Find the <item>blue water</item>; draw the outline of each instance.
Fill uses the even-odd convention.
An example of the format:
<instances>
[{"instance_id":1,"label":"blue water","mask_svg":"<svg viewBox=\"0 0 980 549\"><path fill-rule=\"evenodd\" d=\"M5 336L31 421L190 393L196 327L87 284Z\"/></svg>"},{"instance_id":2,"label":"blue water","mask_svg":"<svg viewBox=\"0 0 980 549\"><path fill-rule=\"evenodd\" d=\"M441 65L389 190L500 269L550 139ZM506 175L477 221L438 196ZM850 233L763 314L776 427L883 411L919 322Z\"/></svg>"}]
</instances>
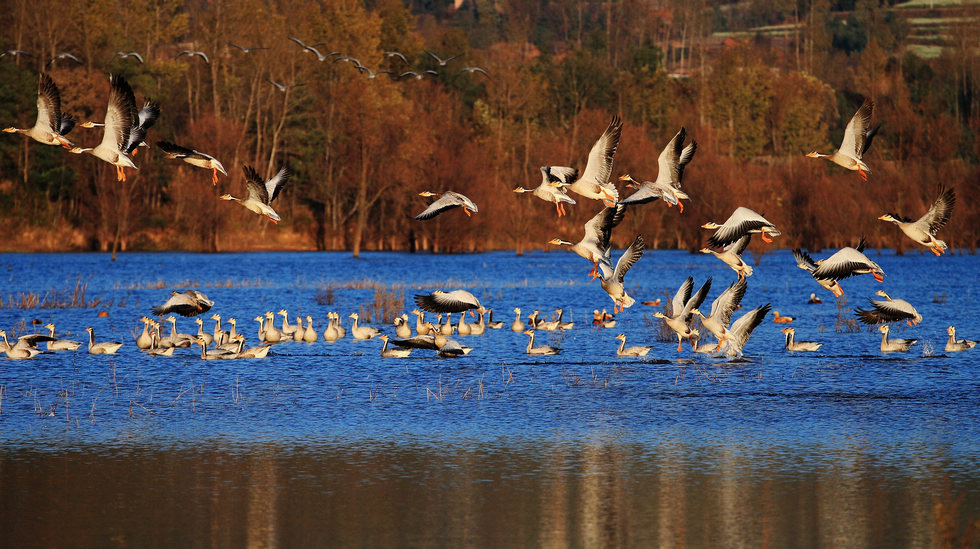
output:
<instances>
[{"instance_id":1,"label":"blue water","mask_svg":"<svg viewBox=\"0 0 980 549\"><path fill-rule=\"evenodd\" d=\"M203 447L243 456L270 444L297 452L365 450L375 462L395 462L370 475L371 482L430 478L446 464L437 460L409 467L394 457L407 452L446 456L485 451L528 460L528 469L517 471L499 463L474 478L518 489L524 477L542 474L557 448L614 447L625 454L600 468L634 482L677 470L694 484L733 474L739 486L841 475L921 496L942 485L951 498L964 497L958 512L966 519L980 515L980 383L975 351L945 354L946 327L955 323L959 338L979 339L977 256L871 253L887 274L882 284L865 275L842 281L848 308L864 307L877 289L912 302L924 318L917 327L894 326L892 336L920 339L909 353L882 355L878 331L835 332L840 312L831 294L818 286L785 249L764 254L749 281L741 312L768 302L782 314L794 316L797 338L824 342L818 353L785 353L781 327L768 319L753 333L740 362L676 352L676 341L658 341L652 308L639 301L670 297L688 275L699 285L709 276L715 279L704 310L736 274L710 255L649 250L628 274L625 286L638 303L618 316L615 329L594 329L590 323L592 309L612 309L612 300L587 276L589 265L570 252L446 255L367 253L357 260L344 253L245 253L241 254L123 253L114 262L102 254L2 254L2 300L26 291L71 290L78 280L87 285L86 299L102 301L95 308L0 309L0 328L31 331L31 320L54 321L61 336L85 341L84 327L94 326L97 339L126 342L117 356L91 356L83 352L42 355L32 361L0 361L0 440L7 463L50 455L108 455L132 451L185 453ZM464 288L474 293L506 328L459 338L473 353L452 361L418 349L406 360L380 358L380 340L277 344L266 360L200 361L194 349L178 349L173 358L145 356L133 343L139 319L176 289L196 287L215 301L214 312L239 319L239 331L255 341L255 315L286 308L291 317L312 315L322 334L327 312L354 313L374 300L373 282L404 293L406 311L413 309L412 296L439 288ZM559 345L563 352L550 358L525 355L527 336L509 331L514 306L550 314L560 306L577 326L561 335L539 333L537 342ZM646 359L616 357L617 333L626 333L628 345L654 345ZM589 460L569 460L571 475L588 477ZM197 331L191 320L180 318L179 330ZM825 300L821 305L806 304L811 291ZM300 466L286 476L295 479L309 475ZM846 543L853 538L823 536L822 541ZM317 304L331 286L332 304ZM798 496L815 489L804 482ZM400 541L425 543L425 536Z\"/></svg>"}]
</instances>

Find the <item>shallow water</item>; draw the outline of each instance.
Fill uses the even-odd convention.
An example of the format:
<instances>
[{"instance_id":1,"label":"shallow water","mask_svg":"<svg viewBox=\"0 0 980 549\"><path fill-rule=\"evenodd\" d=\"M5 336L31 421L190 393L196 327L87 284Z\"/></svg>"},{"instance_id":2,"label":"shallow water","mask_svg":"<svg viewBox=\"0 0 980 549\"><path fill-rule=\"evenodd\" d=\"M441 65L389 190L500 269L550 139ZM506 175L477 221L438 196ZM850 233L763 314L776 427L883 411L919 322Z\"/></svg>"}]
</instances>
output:
<instances>
[{"instance_id":1,"label":"shallow water","mask_svg":"<svg viewBox=\"0 0 980 549\"><path fill-rule=\"evenodd\" d=\"M959 337L980 339L975 255L870 254L887 272L883 285L866 276L845 280L846 309L863 306L878 288L914 304L925 319L917 327L895 326L895 336L920 339L908 354L881 355L877 331L835 332L839 317L850 318L783 250L762 255L743 302L744 310L766 303L793 317L798 338L825 342L820 352L791 355L783 350L782 326L767 320L754 332L741 362L675 352L676 342L658 342L650 308L639 303L618 316L616 329L592 329L591 310L613 307L605 293L585 276L590 266L569 252L459 255L366 254L357 260L340 253L120 254L115 263L103 254L1 254L3 303L21 291L71 290L80 279L97 308L0 309L0 327L31 330L31 320L54 321L61 335L84 341L86 325L95 327L97 339L126 342L116 357L61 352L27 361L0 360L0 481L3 487L0 538L6 546L205 545L460 545L930 546L942 539L941 518L952 522L955 536L980 516L980 390L973 352L944 354L947 325L956 324ZM357 312L374 300L373 282L403 292L407 310L414 294L438 288L469 288L509 326L514 306L547 312L562 306L577 326L561 335L539 334L538 341L562 346L558 357L530 357L523 352L527 337L505 329L459 338L473 353L453 361L417 349L409 359L381 359L377 340L277 344L266 360L200 362L193 350L178 350L173 358L147 357L132 343L138 320L171 291L194 285L215 300L214 312L240 319L239 328L254 341L256 315L271 309L312 316L322 332L328 311ZM649 250L626 278L628 291L640 301L670 296L685 277L714 278L711 301L736 275L712 256ZM626 333L628 345L654 345L647 359L616 357L617 333ZM806 304L811 291L825 299L822 305ZM193 322L181 318L177 328L194 332Z\"/></svg>"}]
</instances>

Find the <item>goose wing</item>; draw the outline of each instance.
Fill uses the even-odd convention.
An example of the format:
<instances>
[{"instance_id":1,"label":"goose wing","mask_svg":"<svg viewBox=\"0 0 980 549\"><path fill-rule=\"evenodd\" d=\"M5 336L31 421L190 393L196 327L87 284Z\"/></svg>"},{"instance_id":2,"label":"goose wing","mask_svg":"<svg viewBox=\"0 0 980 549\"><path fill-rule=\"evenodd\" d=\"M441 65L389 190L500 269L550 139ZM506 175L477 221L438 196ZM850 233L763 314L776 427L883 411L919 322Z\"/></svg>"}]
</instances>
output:
<instances>
[{"instance_id":1,"label":"goose wing","mask_svg":"<svg viewBox=\"0 0 980 549\"><path fill-rule=\"evenodd\" d=\"M934 237L948 221L951 215L955 202L955 191L951 188L947 189L940 186L940 194L926 214L915 223Z\"/></svg>"},{"instance_id":2,"label":"goose wing","mask_svg":"<svg viewBox=\"0 0 980 549\"><path fill-rule=\"evenodd\" d=\"M692 314L692 310L701 306L704 301L711 286L712 280L710 276L706 281L691 297L684 305L681 316L683 322L687 323L690 321Z\"/></svg>"},{"instance_id":3,"label":"goose wing","mask_svg":"<svg viewBox=\"0 0 980 549\"><path fill-rule=\"evenodd\" d=\"M641 235L637 235L634 240L619 259L616 264L613 275L615 280L622 284L626 273L639 259L642 255L644 247L643 239Z\"/></svg>"},{"instance_id":4,"label":"goose wing","mask_svg":"<svg viewBox=\"0 0 980 549\"><path fill-rule=\"evenodd\" d=\"M822 262L812 273L813 278L839 280L855 275L855 271L869 269L876 270L880 270L876 263L872 262L866 255L854 248L849 247L845 247L834 254Z\"/></svg>"},{"instance_id":5,"label":"goose wing","mask_svg":"<svg viewBox=\"0 0 980 549\"><path fill-rule=\"evenodd\" d=\"M258 173L249 165L243 165L243 169L246 179L246 188L250 198L258 201L264 204L268 205L270 200L267 188Z\"/></svg>"},{"instance_id":6,"label":"goose wing","mask_svg":"<svg viewBox=\"0 0 980 549\"><path fill-rule=\"evenodd\" d=\"M41 73L39 81L37 104L37 118L34 126L41 128L60 135L61 110L60 93L56 85L51 77L45 73Z\"/></svg>"},{"instance_id":7,"label":"goose wing","mask_svg":"<svg viewBox=\"0 0 980 549\"><path fill-rule=\"evenodd\" d=\"M416 220L428 220L444 212L457 207L462 206L462 202L457 198L447 193L446 193L432 203L422 212L415 217Z\"/></svg>"},{"instance_id":8,"label":"goose wing","mask_svg":"<svg viewBox=\"0 0 980 549\"><path fill-rule=\"evenodd\" d=\"M710 316L716 319L727 327L733 313L738 307L745 293L747 286L747 282L743 279L732 284L716 298L712 304Z\"/></svg>"},{"instance_id":9,"label":"goose wing","mask_svg":"<svg viewBox=\"0 0 980 549\"><path fill-rule=\"evenodd\" d=\"M750 240L751 235L747 234L725 247L724 250L726 252L730 252L736 255L740 256L747 246Z\"/></svg>"},{"instance_id":10,"label":"goose wing","mask_svg":"<svg viewBox=\"0 0 980 549\"><path fill-rule=\"evenodd\" d=\"M652 183L644 181L636 192L624 199L617 202L620 205L626 205L641 204L653 201L662 198L668 201L672 205L676 205L676 201L672 195L663 192L661 188L656 187Z\"/></svg>"},{"instance_id":11,"label":"goose wing","mask_svg":"<svg viewBox=\"0 0 980 549\"><path fill-rule=\"evenodd\" d=\"M812 273L816 270L817 266L810 255L806 252L798 248L793 250L794 257L796 260L798 265L804 265L808 271Z\"/></svg>"},{"instance_id":12,"label":"goose wing","mask_svg":"<svg viewBox=\"0 0 980 549\"><path fill-rule=\"evenodd\" d=\"M170 142L162 141L158 141L156 146L160 149L169 157L177 159L181 159L194 156L196 154L203 154L188 148L180 146Z\"/></svg>"},{"instance_id":13,"label":"goose wing","mask_svg":"<svg viewBox=\"0 0 980 549\"><path fill-rule=\"evenodd\" d=\"M605 207L585 224L585 237L583 241L593 245L600 250L604 250L609 247L609 242L611 235L612 229L622 221L625 208L625 206L619 205L615 207Z\"/></svg>"},{"instance_id":14,"label":"goose wing","mask_svg":"<svg viewBox=\"0 0 980 549\"><path fill-rule=\"evenodd\" d=\"M552 166L542 166L540 169L543 176L542 184L555 183L560 183L564 185L568 185L575 181L578 174L578 170L570 167Z\"/></svg>"},{"instance_id":15,"label":"goose wing","mask_svg":"<svg viewBox=\"0 0 980 549\"><path fill-rule=\"evenodd\" d=\"M868 300L874 309L868 310L857 308L854 315L865 324L881 324L906 320L914 320L920 317L916 310L911 304L904 300Z\"/></svg>"},{"instance_id":16,"label":"goose wing","mask_svg":"<svg viewBox=\"0 0 980 549\"><path fill-rule=\"evenodd\" d=\"M389 340L392 345L404 348L417 348L438 350L438 348L435 343L434 336L428 335L423 335L405 339L395 339Z\"/></svg>"},{"instance_id":17,"label":"goose wing","mask_svg":"<svg viewBox=\"0 0 980 549\"><path fill-rule=\"evenodd\" d=\"M864 102L848 123L845 129L843 140L839 150L844 153L858 159L862 158L863 153L866 149L865 145L866 140L870 146L870 141L867 135L869 129L874 107L874 103L869 97Z\"/></svg>"},{"instance_id":18,"label":"goose wing","mask_svg":"<svg viewBox=\"0 0 980 549\"><path fill-rule=\"evenodd\" d=\"M129 138L130 130L135 124L137 117L137 111L135 99L132 89L123 76L112 76L111 80L108 106L104 122L104 132L101 146L110 148L112 150L123 151Z\"/></svg>"},{"instance_id":19,"label":"goose wing","mask_svg":"<svg viewBox=\"0 0 980 549\"><path fill-rule=\"evenodd\" d=\"M744 207L738 207L725 222L716 231L709 239L709 244L716 247L722 247L735 241L751 231L756 231L765 227L772 227L773 225L761 215L751 209Z\"/></svg>"},{"instance_id":20,"label":"goose wing","mask_svg":"<svg viewBox=\"0 0 980 549\"><path fill-rule=\"evenodd\" d=\"M697 143L693 141L685 148L684 143L686 135L686 130L683 126L668 143L658 158L658 173L657 182L679 188L685 166L693 157L697 147Z\"/></svg>"},{"instance_id":21,"label":"goose wing","mask_svg":"<svg viewBox=\"0 0 980 549\"><path fill-rule=\"evenodd\" d=\"M693 288L693 277L689 276L681 285L672 299L671 304L671 315L675 317L680 315L684 309L687 303L690 299Z\"/></svg>"},{"instance_id":22,"label":"goose wing","mask_svg":"<svg viewBox=\"0 0 980 549\"><path fill-rule=\"evenodd\" d=\"M269 199L267 203L270 203L275 200L291 176L293 174L283 165L277 173L277 174L267 181L264 184Z\"/></svg>"},{"instance_id":23,"label":"goose wing","mask_svg":"<svg viewBox=\"0 0 980 549\"><path fill-rule=\"evenodd\" d=\"M760 325L771 309L771 305L767 304L749 311L734 322L729 330L729 340L731 344L740 351L744 346L747 340L756 327Z\"/></svg>"},{"instance_id":24,"label":"goose wing","mask_svg":"<svg viewBox=\"0 0 980 549\"><path fill-rule=\"evenodd\" d=\"M444 194L450 195L457 199L463 207L471 212L476 213L479 211L476 203L466 196L460 193L453 191L448 191Z\"/></svg>"},{"instance_id":25,"label":"goose wing","mask_svg":"<svg viewBox=\"0 0 980 549\"><path fill-rule=\"evenodd\" d=\"M152 308L152 314L159 316L175 313L187 317L194 316L204 312L201 307L197 299L193 296L185 292L186 293L176 293L169 298L163 305Z\"/></svg>"},{"instance_id":26,"label":"goose wing","mask_svg":"<svg viewBox=\"0 0 980 549\"><path fill-rule=\"evenodd\" d=\"M471 309L477 309L481 307L479 300L470 292L463 290L457 290L449 292L437 291L429 295L415 295L415 303L423 310L435 313L456 313L465 311Z\"/></svg>"},{"instance_id":27,"label":"goose wing","mask_svg":"<svg viewBox=\"0 0 980 549\"><path fill-rule=\"evenodd\" d=\"M621 137L622 129L622 121L617 114L612 120L607 128L593 146L590 152L586 166L579 179L589 184L604 186L608 183L613 169L613 159Z\"/></svg>"}]
</instances>

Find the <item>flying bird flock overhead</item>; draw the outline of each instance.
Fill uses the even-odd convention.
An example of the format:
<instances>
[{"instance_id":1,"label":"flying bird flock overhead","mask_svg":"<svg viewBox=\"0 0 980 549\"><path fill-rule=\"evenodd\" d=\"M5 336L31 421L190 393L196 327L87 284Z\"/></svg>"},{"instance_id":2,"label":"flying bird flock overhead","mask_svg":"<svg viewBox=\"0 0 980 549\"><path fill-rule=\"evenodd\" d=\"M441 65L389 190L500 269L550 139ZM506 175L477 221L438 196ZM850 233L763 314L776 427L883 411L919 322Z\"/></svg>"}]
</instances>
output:
<instances>
[{"instance_id":1,"label":"flying bird flock overhead","mask_svg":"<svg viewBox=\"0 0 980 549\"><path fill-rule=\"evenodd\" d=\"M600 300L599 288L612 300L612 314L594 309L592 327L610 329L638 297L657 307L661 301L634 295L625 275L643 258L645 244L642 233L618 240L630 243L614 262L614 233L632 208L653 208L650 203L665 202L665 215L684 215L684 201L696 200L697 183L682 190L683 175L699 149L682 126L657 154L657 175L652 181L615 173L614 160L623 136L623 119L615 114L587 151L576 151L577 167L546 165L539 167L541 181L535 188L514 187L514 194L530 193L554 207L559 226L571 207L599 208L584 226L579 241L553 238L547 244L565 246L590 264L591 299ZM136 347L155 356L171 356L174 348L200 347L200 359L265 358L271 346L285 341L334 342L350 333L352 339L381 339L380 357L405 358L415 349L429 349L444 357L462 357L472 350L450 336L474 336L504 326L476 296L464 289L415 295L415 336L407 312L395 320L393 338L378 328L364 325L356 312L350 315L349 333L338 312L330 312L322 334L315 328L312 316L296 317L293 325L285 310L257 315L259 346L248 347L233 318L227 319L228 331L217 313L210 318L216 322L213 332L204 332L204 320L196 317L197 333L178 333L176 316L197 317L211 310L215 303L198 290L173 291L164 303L151 309L158 320L143 316L143 331L136 338ZM724 222L705 221L700 227L710 231L700 252L714 255L735 273L735 280L714 299L708 316L700 310L712 288L710 276L695 292L693 275L682 281L663 281L665 285L680 284L669 304L652 316L677 337L677 352L683 352L683 340L688 340L693 352L733 358L743 357L750 336L772 310L774 323L792 323L794 318L781 315L749 291L748 279L763 269L753 268L742 257L755 234L766 245L783 233L776 225L749 205L721 204L711 212ZM86 128L102 128L102 141L91 147L79 147L66 138L75 125L75 118L63 109L59 87L47 73L38 76L36 121L31 128L6 127L5 133L20 133L44 145L58 145L76 154L86 153L115 167L118 182L127 180L127 170L139 170L135 158L161 114L158 104L148 98L140 110L132 86L121 74L110 74L108 101L103 121L78 124ZM345 65L372 79L386 74L392 81L453 78L463 74L491 79L491 72L479 66L452 68L459 56L423 50L413 65L403 53L386 50L371 67L352 56L291 37L297 55L339 68ZM798 267L837 298L845 293L839 281L867 273L883 283L885 270L865 254L867 244L862 237L855 247L847 246L818 261L802 249L792 250ZM854 172L867 182L872 171L864 159L881 125L873 124L874 102L867 98L847 124L840 147L830 155L811 151L806 157L821 158ZM916 220L892 212L877 218L896 225L907 237L939 257L949 248L937 235L951 218L956 198L954 190L940 185L937 198L924 214ZM924 319L910 302L879 291L868 308L856 308L855 317L862 323L880 326L882 352L905 352L918 340L889 338L889 324L905 322L912 328ZM273 204L294 173L283 164L269 179L248 164L240 163L246 194L242 199L225 193L216 198L237 203L275 223L282 221ZM473 200L457 190L423 191L418 196L435 199L411 219L426 223L442 215L463 222L481 211ZM52 323L47 334L22 335L13 345L3 331L0 350L13 359L30 359L46 352L82 349L83 342L59 339ZM523 318L519 307L510 331L528 336L525 352L530 355L555 355L562 351L557 345L535 345L535 334L573 329L574 323L564 321L560 307L555 318L546 321L537 310ZM212 187L229 173L215 156L170 140L154 140L164 156L210 171ZM787 352L817 352L824 343L795 340L796 328L784 328ZM93 327L88 327L90 354L115 354L124 344L120 342L97 342ZM648 357L652 346L625 346L625 334L618 335L618 357ZM262 55L267 46L245 46L228 41L224 55ZM949 326L946 352L973 349L976 341L956 339L955 327ZM213 63L207 52L187 49L173 55L175 61ZM112 58L142 65L148 60L135 51L116 51ZM50 60L82 64L77 57L65 51ZM284 95L300 83L284 84L264 78ZM731 321L745 299L755 302L750 310ZM32 56L29 52L9 49L0 56ZM701 344L702 333L713 335L717 342ZM621 197L617 182L634 192ZM821 304L816 294L810 294L809 304ZM425 321L425 311L438 317ZM160 325L170 323L169 336ZM37 348L46 341L48 351Z\"/></svg>"}]
</instances>

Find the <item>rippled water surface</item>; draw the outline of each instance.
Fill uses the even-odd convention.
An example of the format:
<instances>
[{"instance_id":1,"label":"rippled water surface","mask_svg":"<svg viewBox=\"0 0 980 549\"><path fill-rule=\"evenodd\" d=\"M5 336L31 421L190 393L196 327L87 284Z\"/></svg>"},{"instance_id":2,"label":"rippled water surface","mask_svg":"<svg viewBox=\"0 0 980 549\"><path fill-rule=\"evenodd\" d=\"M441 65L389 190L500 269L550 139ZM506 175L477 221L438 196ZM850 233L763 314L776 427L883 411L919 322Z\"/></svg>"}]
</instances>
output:
<instances>
[{"instance_id":1,"label":"rippled water surface","mask_svg":"<svg viewBox=\"0 0 980 549\"><path fill-rule=\"evenodd\" d=\"M798 338L824 342L820 352L791 355L783 350L782 326L767 319L753 335L740 362L676 352L676 341L659 341L652 308L638 302L671 296L685 277L714 278L710 301L736 277L712 256L649 250L627 276L627 291L639 300L611 329L594 329L590 311L613 304L587 273L590 266L572 253L494 253L458 256L311 253L187 254L121 254L115 262L100 254L2 255L0 327L23 334L35 319L55 322L60 335L83 341L91 325L98 339L126 342L116 357L61 352L26 361L0 360L0 538L5 546L219 545L284 546L706 546L930 546L969 535L966 525L980 518L980 386L976 352L944 353L947 326L955 323L960 337L980 339L977 284L980 262L972 255L870 254L887 272L883 285L866 276L844 280L847 302L838 304L781 250L763 255L749 283L742 311L766 303L794 320ZM453 361L417 349L409 359L381 359L379 340L279 344L265 360L200 361L194 349L179 349L173 358L147 357L132 342L140 318L177 288L196 287L216 301L213 311L236 319L254 343L258 314L281 309L313 318L322 333L328 311L370 313L378 283L413 307L412 296L439 288L467 288L509 326L514 306L547 314L562 306L574 329L537 339L563 348L557 357L530 357L523 352L528 337L503 329L458 339L474 351ZM913 303L925 319L917 327L895 326L893 336L920 339L907 354L881 355L878 332L848 328L854 309L880 288ZM69 298L78 281L95 308L9 308L30 290L52 300ZM628 345L654 345L646 359L616 357L617 333L626 333ZM181 317L177 328L191 333L197 326ZM822 305L806 304L811 291L825 299Z\"/></svg>"}]
</instances>

